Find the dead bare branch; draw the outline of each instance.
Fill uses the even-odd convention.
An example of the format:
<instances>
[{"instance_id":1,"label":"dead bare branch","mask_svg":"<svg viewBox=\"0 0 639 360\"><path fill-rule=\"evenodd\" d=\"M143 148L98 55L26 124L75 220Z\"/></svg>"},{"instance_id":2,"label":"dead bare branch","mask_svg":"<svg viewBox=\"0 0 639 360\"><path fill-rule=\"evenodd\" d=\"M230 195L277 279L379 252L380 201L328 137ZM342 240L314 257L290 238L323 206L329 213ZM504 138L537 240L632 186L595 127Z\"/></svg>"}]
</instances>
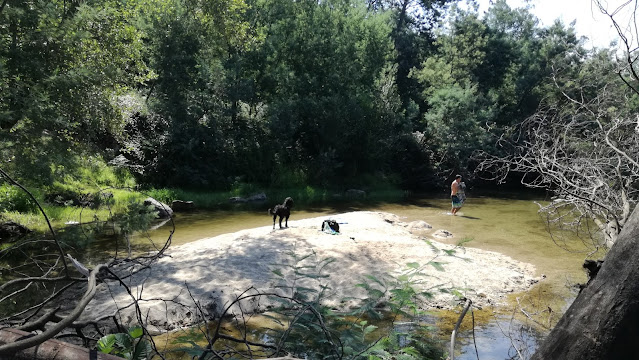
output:
<instances>
[{"instance_id":1,"label":"dead bare branch","mask_svg":"<svg viewBox=\"0 0 639 360\"><path fill-rule=\"evenodd\" d=\"M467 312L472 304L472 302L470 299L466 299L466 300L465 304L461 313L451 334L451 337L449 355L451 360L454 360L454 350L456 337L460 327L461 323Z\"/></svg>"},{"instance_id":2,"label":"dead bare branch","mask_svg":"<svg viewBox=\"0 0 639 360\"><path fill-rule=\"evenodd\" d=\"M516 174L520 176L521 183L528 187L545 189L553 193L553 200L548 204L540 206L540 214L546 217L548 227L559 235L563 230L585 235L589 239L590 247L609 247L615 240L637 202L639 175L639 134L636 130L637 125L636 114L627 111L627 98L618 94L627 94L614 83L601 84L595 92L590 88L562 89L556 73L554 82L567 101L550 100L534 114L500 140L499 145L505 149L506 156L493 155L486 153L478 154L481 161L476 171L480 176L502 182Z\"/></svg>"},{"instance_id":3,"label":"dead bare branch","mask_svg":"<svg viewBox=\"0 0 639 360\"><path fill-rule=\"evenodd\" d=\"M54 325L40 334L21 340L15 342L10 344L0 345L0 354L5 355L11 354L40 344L47 340L51 339L69 325L80 316L86 306L93 297L97 289L96 286L97 285L96 278L99 271L104 268L108 268L108 264L100 264L92 270L88 279L88 283L87 290L72 312L59 322Z\"/></svg>"},{"instance_id":4,"label":"dead bare branch","mask_svg":"<svg viewBox=\"0 0 639 360\"><path fill-rule=\"evenodd\" d=\"M0 173L1 177L5 178L9 183L19 188L26 193L37 206L40 212L45 219L52 236L55 243L60 256L61 261L62 261L64 266L64 270L67 276L69 276L68 269L66 262L64 258L64 252L61 245L58 240L56 234L46 213L39 202L30 191L11 177L10 175L0 168Z\"/></svg>"},{"instance_id":5,"label":"dead bare branch","mask_svg":"<svg viewBox=\"0 0 639 360\"><path fill-rule=\"evenodd\" d=\"M9 354L38 345L48 340L62 336L80 337L87 347L90 341L95 341L95 337L85 335L82 330L92 325L95 334L103 335L97 323L112 317L117 327L121 327L116 317L117 313L98 319L76 322L96 291L97 282L109 279L117 279L123 284L123 280L147 268L164 254L170 245L175 226L162 244L151 244L155 251L140 255L132 255L122 258L118 256L116 240L115 243L115 255L106 259L104 263L90 269L68 253L68 258L74 266L68 266L63 248L74 250L71 246L61 243L52 224L42 206L28 190L8 175L4 170L0 169L0 177L25 192L38 207L48 226L52 239L30 239L0 251L4 259L11 259L10 254L19 254L24 260L14 265L3 267L3 276L8 276L10 280L0 285L0 304L25 296L26 292L36 287L41 290L42 298L31 299L36 303L25 302L23 306L16 306L16 311L5 313L0 321L2 328L12 327L32 331L42 331L36 335L11 344L0 345L0 354ZM137 302L142 301L141 294L138 299L134 297L138 321L144 324ZM155 344L144 327L144 333L150 340L155 350ZM69 309L61 310L57 303L63 303ZM67 328L75 333L62 333ZM76 295L75 291L81 291L84 295ZM82 277L73 274L76 270ZM60 301L65 294L64 301ZM157 355L162 358L162 354Z\"/></svg>"}]
</instances>

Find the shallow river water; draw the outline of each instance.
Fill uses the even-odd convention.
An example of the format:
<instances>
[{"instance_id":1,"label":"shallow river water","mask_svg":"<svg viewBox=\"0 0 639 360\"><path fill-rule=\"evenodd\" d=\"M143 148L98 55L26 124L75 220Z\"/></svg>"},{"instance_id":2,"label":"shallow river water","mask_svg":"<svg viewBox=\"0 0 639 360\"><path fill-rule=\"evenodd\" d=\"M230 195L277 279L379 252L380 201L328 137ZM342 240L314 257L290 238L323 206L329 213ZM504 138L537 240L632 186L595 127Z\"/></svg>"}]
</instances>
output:
<instances>
[{"instance_id":1,"label":"shallow river water","mask_svg":"<svg viewBox=\"0 0 639 360\"><path fill-rule=\"evenodd\" d=\"M538 339L546 333L548 327L554 325L576 294L574 284L586 281L581 265L587 254L580 242L575 239L563 244L573 251L564 250L553 241L546 229L544 222L537 213L538 207L534 199L485 197L470 195L458 216L449 216L450 204L447 197L420 197L404 203L380 203L372 205L341 207L323 207L308 209L293 209L289 221L360 210L384 211L396 214L406 222L422 220L432 225L434 230L445 229L454 234L454 238L444 242L457 243L462 239L470 240L464 246L499 252L516 260L533 264L536 268L536 275L543 279L526 293L511 295L509 308L474 310L475 325L473 330L470 312L466 317L457 340L455 359L477 359L477 352L481 360L518 358L517 351L524 357L529 357L536 347ZM175 232L172 244L177 245L222 234L250 228L272 225L272 218L263 211L199 211L192 213L180 213L175 216ZM432 318L443 339L449 336L460 311L454 312L441 312ZM150 234L156 239L168 235L171 226L166 224ZM535 199L541 202L545 199Z\"/></svg>"}]
</instances>

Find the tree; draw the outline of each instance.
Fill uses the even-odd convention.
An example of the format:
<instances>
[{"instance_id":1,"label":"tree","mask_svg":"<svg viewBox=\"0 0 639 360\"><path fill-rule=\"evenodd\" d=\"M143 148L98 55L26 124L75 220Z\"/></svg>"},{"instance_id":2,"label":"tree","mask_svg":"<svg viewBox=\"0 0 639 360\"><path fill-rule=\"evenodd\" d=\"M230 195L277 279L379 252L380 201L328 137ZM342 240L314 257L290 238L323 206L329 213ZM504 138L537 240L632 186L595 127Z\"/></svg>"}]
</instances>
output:
<instances>
[{"instance_id":1,"label":"tree","mask_svg":"<svg viewBox=\"0 0 639 360\"><path fill-rule=\"evenodd\" d=\"M3 95L0 105L0 152L3 160L10 160L3 165L10 166L18 176L27 174L42 183L51 182L51 164L73 167L73 157L68 155L71 148L80 153L88 150L94 152L117 147L117 140L122 134L122 119L117 102L118 96L140 83L147 75L145 65L142 61L142 46L139 32L131 24L136 5L125 1L99 1L73 2L56 0L47 2L37 1L4 1L0 10L0 91Z\"/></svg>"},{"instance_id":2,"label":"tree","mask_svg":"<svg viewBox=\"0 0 639 360\"><path fill-rule=\"evenodd\" d=\"M639 249L639 208L635 208L618 237L617 241L606 256L600 270L595 277L577 297L555 326L538 347L531 360L552 359L582 359L587 360L610 359L633 359L637 357L635 343L639 338L636 325L639 321L639 304L636 297L639 281L639 265L635 255Z\"/></svg>"},{"instance_id":3,"label":"tree","mask_svg":"<svg viewBox=\"0 0 639 360\"><path fill-rule=\"evenodd\" d=\"M139 124L149 123L155 125L154 133L146 132L145 125L138 128L139 137L148 140L150 148L157 151L143 158L127 153L122 154L130 161L137 161L147 170L143 177L146 182L164 186L178 184L189 187L224 187L228 182L225 175L237 170L233 165L238 128L247 128L237 121L239 82L233 59L240 50L252 43L253 39L244 16L248 6L241 0L152 0L144 3L145 11L140 18L148 47L149 65L157 75L146 90L149 113L139 117Z\"/></svg>"},{"instance_id":4,"label":"tree","mask_svg":"<svg viewBox=\"0 0 639 360\"><path fill-rule=\"evenodd\" d=\"M527 119L511 133L510 139L505 137L497 144L510 156L502 157L483 154L484 161L477 168L478 172L489 171L500 181L505 181L511 172L519 174L523 185L551 190L555 199L541 210L555 229L569 229L592 238L592 247L611 247L636 204L639 191L636 186L639 179L639 135L636 130L636 113L639 100L635 94L627 93L626 88L623 84L602 81L602 73L612 74L613 65L604 52L584 65L579 79L556 78L557 86L563 90L564 100L544 104L536 114Z\"/></svg>"},{"instance_id":5,"label":"tree","mask_svg":"<svg viewBox=\"0 0 639 360\"><path fill-rule=\"evenodd\" d=\"M624 86L609 81L612 71L602 72L610 62L603 62L596 73L605 75L595 80L587 76L555 81L567 101L543 108L524 125L521 139L527 148L519 148L509 162L491 159L483 164L490 166L501 163L501 174L519 168L523 184L548 188L555 193L555 200L541 211L558 216L548 217L553 223L584 227L593 223L611 247L595 277L585 287L537 349L532 359L609 359L636 358L637 323L639 319L639 303L636 298L639 274L634 255L639 245L639 211L637 207L639 171L639 133L637 126L637 95L630 85L639 80L635 74L634 49L626 43L624 63L618 63ZM623 37L622 28L612 15L613 23ZM595 57L589 65L601 65L601 59ZM595 4L606 13L601 1L595 0ZM636 1L631 1L624 4L636 7ZM587 66L584 70L591 73Z\"/></svg>"},{"instance_id":6,"label":"tree","mask_svg":"<svg viewBox=\"0 0 639 360\"><path fill-rule=\"evenodd\" d=\"M423 97L428 105L428 110L422 119L429 139L428 143L434 154L433 164L436 169L442 170L440 177L447 178L451 172L458 172L467 167L463 159L469 159L469 149L482 148L486 133L481 124L485 123L489 115L483 103L483 97L478 89L477 80L474 74L480 68L485 56L487 40L487 28L474 14L457 9L451 24L450 33L441 33L436 42L438 52L425 60L419 69L413 69L413 75L423 86Z\"/></svg>"},{"instance_id":7,"label":"tree","mask_svg":"<svg viewBox=\"0 0 639 360\"><path fill-rule=\"evenodd\" d=\"M537 19L526 9L511 9L505 1L496 1L481 20L475 11L457 9L452 13L449 28L440 33L436 41L437 52L425 60L411 75L423 85L422 95L428 106L422 125L429 137L428 142L440 174L444 177L471 169L475 166L475 161L470 155L473 151L480 150L496 155L502 155L507 152L494 148L492 144L509 128L518 124L535 112L541 101L543 95L547 95L553 66L568 66L581 59L583 52L572 28L565 29L560 22L547 29L539 28Z\"/></svg>"},{"instance_id":8,"label":"tree","mask_svg":"<svg viewBox=\"0 0 639 360\"><path fill-rule=\"evenodd\" d=\"M258 55L263 61L263 67L258 78L258 91L267 106L265 116L269 124L270 136L269 142L276 144L273 163L276 167L273 183L279 183L279 179L301 178L302 183L327 185L388 168L388 160L391 154L392 137L396 128L401 128L399 115L394 111L397 95L394 80L389 85L389 76L395 76L396 67L392 66L392 45L388 37L390 30L387 15L369 12L361 1L354 2L339 0L323 2L305 1L297 2L270 0L264 2L264 16L259 20L265 34L264 44Z\"/></svg>"},{"instance_id":9,"label":"tree","mask_svg":"<svg viewBox=\"0 0 639 360\"><path fill-rule=\"evenodd\" d=\"M394 22L391 34L395 48L397 69L396 80L398 90L404 109L415 112L412 107L419 106L418 112L422 114L425 110L425 106L420 98L420 85L414 78L410 77L410 73L413 68L419 66L421 62L435 50L435 30L441 26L441 19L451 3L456 3L450 0L369 0L369 4L384 8L393 12L393 18ZM413 116L410 112L407 116Z\"/></svg>"}]
</instances>

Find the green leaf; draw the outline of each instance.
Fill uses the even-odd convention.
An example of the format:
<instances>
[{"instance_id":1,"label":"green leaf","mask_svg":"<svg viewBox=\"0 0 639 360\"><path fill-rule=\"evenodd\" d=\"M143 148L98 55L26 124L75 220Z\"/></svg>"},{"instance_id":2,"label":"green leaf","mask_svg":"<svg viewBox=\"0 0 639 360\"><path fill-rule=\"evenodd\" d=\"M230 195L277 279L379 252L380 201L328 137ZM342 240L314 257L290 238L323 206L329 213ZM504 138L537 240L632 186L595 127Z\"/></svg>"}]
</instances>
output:
<instances>
[{"instance_id":1,"label":"green leaf","mask_svg":"<svg viewBox=\"0 0 639 360\"><path fill-rule=\"evenodd\" d=\"M308 331L311 329L305 324L303 324L299 322L295 322L297 323L292 324L292 326L303 329L304 331Z\"/></svg>"},{"instance_id":2,"label":"green leaf","mask_svg":"<svg viewBox=\"0 0 639 360\"><path fill-rule=\"evenodd\" d=\"M384 296L384 292L381 291L376 289L370 289L369 291L369 295L372 297L376 298L380 298Z\"/></svg>"},{"instance_id":3,"label":"green leaf","mask_svg":"<svg viewBox=\"0 0 639 360\"><path fill-rule=\"evenodd\" d=\"M337 259L333 257L329 257L321 261L321 267L324 267L332 263L337 261Z\"/></svg>"},{"instance_id":4,"label":"green leaf","mask_svg":"<svg viewBox=\"0 0 639 360\"><path fill-rule=\"evenodd\" d=\"M440 271L444 271L444 266L443 268L442 263L438 262L431 261L429 264L435 268L436 270Z\"/></svg>"},{"instance_id":5,"label":"green leaf","mask_svg":"<svg viewBox=\"0 0 639 360\"><path fill-rule=\"evenodd\" d=\"M430 292L426 291L422 292L421 291L420 295L425 297L428 298L432 298L433 296L434 295Z\"/></svg>"},{"instance_id":6,"label":"green leaf","mask_svg":"<svg viewBox=\"0 0 639 360\"><path fill-rule=\"evenodd\" d=\"M368 325L364 330L364 335L369 334L377 329L378 327L374 325Z\"/></svg>"},{"instance_id":7,"label":"green leaf","mask_svg":"<svg viewBox=\"0 0 639 360\"><path fill-rule=\"evenodd\" d=\"M367 290L370 289L370 285L366 283L359 283L354 286L359 287L361 287Z\"/></svg>"},{"instance_id":8,"label":"green leaf","mask_svg":"<svg viewBox=\"0 0 639 360\"><path fill-rule=\"evenodd\" d=\"M116 339L114 334L109 334L99 339L99 340L97 344L97 349L101 352L106 354L110 354L113 350L113 346L115 345Z\"/></svg>"},{"instance_id":9,"label":"green leaf","mask_svg":"<svg viewBox=\"0 0 639 360\"><path fill-rule=\"evenodd\" d=\"M301 272L296 270L295 273L296 275L300 275L300 276L313 279L322 278L326 278L330 277L330 275L326 275L307 273Z\"/></svg>"},{"instance_id":10,"label":"green leaf","mask_svg":"<svg viewBox=\"0 0 639 360\"><path fill-rule=\"evenodd\" d=\"M134 339L140 338L144 334L143 329L139 326L134 326L136 327L131 327L128 331L129 336Z\"/></svg>"},{"instance_id":11,"label":"green leaf","mask_svg":"<svg viewBox=\"0 0 639 360\"><path fill-rule=\"evenodd\" d=\"M409 268L414 269L418 269L420 265L418 264L420 263L414 262L410 262L412 263L408 263L405 265Z\"/></svg>"},{"instance_id":12,"label":"green leaf","mask_svg":"<svg viewBox=\"0 0 639 360\"><path fill-rule=\"evenodd\" d=\"M133 349L133 345L131 337L127 334L121 333L119 333L114 335L116 340L115 342L116 346L124 350L124 351Z\"/></svg>"},{"instance_id":13,"label":"green leaf","mask_svg":"<svg viewBox=\"0 0 639 360\"><path fill-rule=\"evenodd\" d=\"M310 253L298 259L297 260L298 263L316 254L313 252Z\"/></svg>"},{"instance_id":14,"label":"green leaf","mask_svg":"<svg viewBox=\"0 0 639 360\"><path fill-rule=\"evenodd\" d=\"M136 345L131 358L133 360L145 360L147 359L151 352L151 346L149 342L143 339L141 339Z\"/></svg>"},{"instance_id":15,"label":"green leaf","mask_svg":"<svg viewBox=\"0 0 639 360\"><path fill-rule=\"evenodd\" d=\"M273 316L268 313L265 313L261 315L268 319L269 319L275 323L279 325L284 325L280 317Z\"/></svg>"},{"instance_id":16,"label":"green leaf","mask_svg":"<svg viewBox=\"0 0 639 360\"><path fill-rule=\"evenodd\" d=\"M301 293L316 293L318 292L317 289L310 288L304 287L296 287L296 292Z\"/></svg>"},{"instance_id":17,"label":"green leaf","mask_svg":"<svg viewBox=\"0 0 639 360\"><path fill-rule=\"evenodd\" d=\"M370 275L365 275L365 277L374 282L377 283L383 287L385 287L384 283L378 279L374 276Z\"/></svg>"},{"instance_id":18,"label":"green leaf","mask_svg":"<svg viewBox=\"0 0 639 360\"><path fill-rule=\"evenodd\" d=\"M280 277L284 277L284 276L281 271L281 269L275 269L277 270L272 270L272 274L273 273L278 276Z\"/></svg>"}]
</instances>

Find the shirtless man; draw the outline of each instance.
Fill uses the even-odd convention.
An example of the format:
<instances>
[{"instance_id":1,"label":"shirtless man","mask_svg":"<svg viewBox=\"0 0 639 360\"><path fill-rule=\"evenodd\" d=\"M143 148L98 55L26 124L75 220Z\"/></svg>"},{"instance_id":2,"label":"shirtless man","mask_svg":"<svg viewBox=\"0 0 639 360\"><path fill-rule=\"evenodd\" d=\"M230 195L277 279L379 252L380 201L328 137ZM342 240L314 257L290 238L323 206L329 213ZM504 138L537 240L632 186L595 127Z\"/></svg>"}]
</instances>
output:
<instances>
[{"instance_id":1,"label":"shirtless man","mask_svg":"<svg viewBox=\"0 0 639 360\"><path fill-rule=\"evenodd\" d=\"M451 191L452 207L451 211L452 215L455 215L462 206L462 201L457 195L460 188L460 184L462 176L460 175L456 175L455 180L452 182L451 187Z\"/></svg>"}]
</instances>

